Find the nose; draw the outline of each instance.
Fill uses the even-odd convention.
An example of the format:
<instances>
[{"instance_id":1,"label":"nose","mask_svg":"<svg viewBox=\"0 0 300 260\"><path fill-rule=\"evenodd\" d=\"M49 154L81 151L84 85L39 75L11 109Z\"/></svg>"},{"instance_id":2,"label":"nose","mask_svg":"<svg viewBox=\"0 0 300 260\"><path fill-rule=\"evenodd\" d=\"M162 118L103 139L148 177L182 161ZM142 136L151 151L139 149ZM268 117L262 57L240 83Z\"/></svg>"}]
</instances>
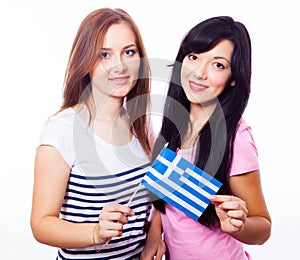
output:
<instances>
[{"instance_id":1,"label":"nose","mask_svg":"<svg viewBox=\"0 0 300 260\"><path fill-rule=\"evenodd\" d=\"M194 70L194 74L193 74L195 78L200 79L205 79L203 80L207 79L207 65L204 63L200 62L196 65L198 66L195 66Z\"/></svg>"},{"instance_id":2,"label":"nose","mask_svg":"<svg viewBox=\"0 0 300 260\"><path fill-rule=\"evenodd\" d=\"M126 71L127 67L126 63L125 63L121 57L115 57L112 61L112 62L111 66L112 64L111 71L113 73L121 73L125 71Z\"/></svg>"}]
</instances>

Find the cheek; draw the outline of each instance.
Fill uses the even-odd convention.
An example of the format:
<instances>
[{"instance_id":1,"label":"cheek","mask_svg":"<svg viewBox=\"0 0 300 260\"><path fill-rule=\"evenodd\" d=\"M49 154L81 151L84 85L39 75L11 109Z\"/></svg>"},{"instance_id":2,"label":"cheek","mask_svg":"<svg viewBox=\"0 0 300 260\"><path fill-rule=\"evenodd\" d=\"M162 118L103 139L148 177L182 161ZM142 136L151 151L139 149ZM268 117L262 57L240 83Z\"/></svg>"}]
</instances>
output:
<instances>
[{"instance_id":1,"label":"cheek","mask_svg":"<svg viewBox=\"0 0 300 260\"><path fill-rule=\"evenodd\" d=\"M140 60L136 60L128 62L128 65L127 66L130 71L130 72L135 79L139 78L138 77L140 66L140 62L141 64Z\"/></svg>"},{"instance_id":2,"label":"cheek","mask_svg":"<svg viewBox=\"0 0 300 260\"><path fill-rule=\"evenodd\" d=\"M187 83L189 77L192 71L191 68L190 68L186 66L182 66L181 73L181 83L183 87L185 87Z\"/></svg>"},{"instance_id":3,"label":"cheek","mask_svg":"<svg viewBox=\"0 0 300 260\"><path fill-rule=\"evenodd\" d=\"M92 81L98 80L102 78L107 74L106 71L101 63L97 63L93 68L91 74L90 72L90 76Z\"/></svg>"},{"instance_id":4,"label":"cheek","mask_svg":"<svg viewBox=\"0 0 300 260\"><path fill-rule=\"evenodd\" d=\"M183 68L182 66L181 73L181 79L186 79L187 75L188 75L187 70L188 72L187 68Z\"/></svg>"},{"instance_id":5,"label":"cheek","mask_svg":"<svg viewBox=\"0 0 300 260\"><path fill-rule=\"evenodd\" d=\"M182 64L181 71L181 76L184 77L188 77L195 69L196 68L192 65L196 65L190 62L189 61L189 60L184 59Z\"/></svg>"},{"instance_id":6,"label":"cheek","mask_svg":"<svg viewBox=\"0 0 300 260\"><path fill-rule=\"evenodd\" d=\"M225 88L228 82L229 78L228 76L220 77L221 76L211 75L210 78L210 85L213 89L216 95L218 96Z\"/></svg>"}]
</instances>

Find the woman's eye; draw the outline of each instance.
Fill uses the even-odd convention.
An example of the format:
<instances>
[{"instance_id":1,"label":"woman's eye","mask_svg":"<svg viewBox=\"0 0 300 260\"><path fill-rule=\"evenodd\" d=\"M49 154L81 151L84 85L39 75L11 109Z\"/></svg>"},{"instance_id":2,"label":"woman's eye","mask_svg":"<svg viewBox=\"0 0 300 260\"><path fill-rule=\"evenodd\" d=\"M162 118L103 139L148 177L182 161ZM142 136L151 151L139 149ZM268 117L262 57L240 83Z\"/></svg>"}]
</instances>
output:
<instances>
[{"instance_id":1,"label":"woman's eye","mask_svg":"<svg viewBox=\"0 0 300 260\"><path fill-rule=\"evenodd\" d=\"M135 55L136 51L134 50L127 50L124 52L125 56L131 56Z\"/></svg>"},{"instance_id":2,"label":"woman's eye","mask_svg":"<svg viewBox=\"0 0 300 260\"><path fill-rule=\"evenodd\" d=\"M220 69L225 69L225 66L222 64L217 62L216 64L215 62L215 66Z\"/></svg>"},{"instance_id":3,"label":"woman's eye","mask_svg":"<svg viewBox=\"0 0 300 260\"><path fill-rule=\"evenodd\" d=\"M191 60L197 60L197 57L195 55L191 54L187 56L189 57L188 58Z\"/></svg>"},{"instance_id":4,"label":"woman's eye","mask_svg":"<svg viewBox=\"0 0 300 260\"><path fill-rule=\"evenodd\" d=\"M107 59L109 56L109 54L105 52L102 53L98 56L102 59Z\"/></svg>"}]
</instances>

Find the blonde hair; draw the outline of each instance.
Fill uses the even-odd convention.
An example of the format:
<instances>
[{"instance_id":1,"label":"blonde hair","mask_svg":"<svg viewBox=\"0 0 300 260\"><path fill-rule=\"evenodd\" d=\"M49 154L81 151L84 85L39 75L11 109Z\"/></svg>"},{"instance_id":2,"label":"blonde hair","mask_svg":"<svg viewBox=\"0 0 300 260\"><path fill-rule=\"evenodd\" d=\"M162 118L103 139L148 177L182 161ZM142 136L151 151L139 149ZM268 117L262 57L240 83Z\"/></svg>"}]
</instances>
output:
<instances>
[{"instance_id":1,"label":"blonde hair","mask_svg":"<svg viewBox=\"0 0 300 260\"><path fill-rule=\"evenodd\" d=\"M147 114L149 107L150 81L150 67L145 49L140 32L136 24L128 13L121 9L102 8L94 11L87 15L82 22L79 27L72 46L66 71L64 82L63 101L61 109L65 109L74 106L80 102L87 106L89 113L89 124L95 115L93 109L87 100L91 94L90 73L98 57L101 46L102 47L104 38L110 26L114 24L125 23L130 27L135 36L137 47L141 60L138 79L134 87L127 96L125 100L127 105L127 111L131 124L131 131L137 137L145 151L149 154L150 150L147 129Z\"/></svg>"}]
</instances>

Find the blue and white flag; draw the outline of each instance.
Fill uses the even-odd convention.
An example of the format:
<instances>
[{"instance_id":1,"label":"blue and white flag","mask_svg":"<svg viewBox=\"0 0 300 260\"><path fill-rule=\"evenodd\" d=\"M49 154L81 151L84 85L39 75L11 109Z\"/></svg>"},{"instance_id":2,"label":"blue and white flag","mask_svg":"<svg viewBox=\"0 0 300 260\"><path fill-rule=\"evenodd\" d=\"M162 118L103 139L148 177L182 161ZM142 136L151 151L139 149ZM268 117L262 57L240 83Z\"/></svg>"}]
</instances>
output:
<instances>
[{"instance_id":1,"label":"blue and white flag","mask_svg":"<svg viewBox=\"0 0 300 260\"><path fill-rule=\"evenodd\" d=\"M222 185L223 184L196 166L166 147L164 147L145 175L141 182L144 186L154 194L173 206L177 208L196 220L199 218L209 204L210 203L209 196L216 194Z\"/></svg>"}]
</instances>

